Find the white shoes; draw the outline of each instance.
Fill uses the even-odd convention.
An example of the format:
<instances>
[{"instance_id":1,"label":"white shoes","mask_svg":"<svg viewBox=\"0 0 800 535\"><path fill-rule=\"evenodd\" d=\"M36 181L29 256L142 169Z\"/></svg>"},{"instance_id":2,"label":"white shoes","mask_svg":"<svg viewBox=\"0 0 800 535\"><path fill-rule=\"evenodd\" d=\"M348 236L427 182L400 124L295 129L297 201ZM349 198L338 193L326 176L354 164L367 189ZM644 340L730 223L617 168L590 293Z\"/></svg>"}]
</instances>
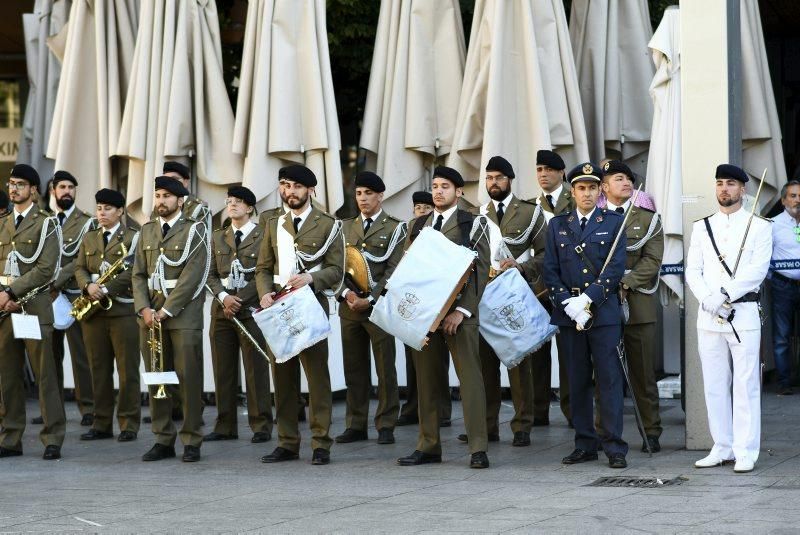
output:
<instances>
[{"instance_id":1,"label":"white shoes","mask_svg":"<svg viewBox=\"0 0 800 535\"><path fill-rule=\"evenodd\" d=\"M718 466L720 466L728 460L723 459L712 453L707 456L695 462L695 468L708 468Z\"/></svg>"},{"instance_id":2,"label":"white shoes","mask_svg":"<svg viewBox=\"0 0 800 535\"><path fill-rule=\"evenodd\" d=\"M734 468L734 473L747 473L753 471L755 463L748 459L740 459L742 460L737 459Z\"/></svg>"}]
</instances>

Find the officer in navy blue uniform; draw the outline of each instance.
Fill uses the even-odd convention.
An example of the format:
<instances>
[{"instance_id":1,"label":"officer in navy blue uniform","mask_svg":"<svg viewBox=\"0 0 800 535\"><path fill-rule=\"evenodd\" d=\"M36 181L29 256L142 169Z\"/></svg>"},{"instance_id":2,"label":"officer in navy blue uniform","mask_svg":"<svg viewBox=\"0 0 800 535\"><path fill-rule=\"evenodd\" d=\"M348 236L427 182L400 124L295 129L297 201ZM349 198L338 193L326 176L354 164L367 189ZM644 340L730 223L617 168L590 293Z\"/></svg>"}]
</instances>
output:
<instances>
[{"instance_id":1,"label":"officer in navy blue uniform","mask_svg":"<svg viewBox=\"0 0 800 535\"><path fill-rule=\"evenodd\" d=\"M562 460L562 464L577 464L598 459L597 448L600 441L593 422L593 375L599 388L602 429L602 446L612 468L626 468L627 443L622 439L623 421L623 374L617 351L621 335L621 308L617 292L625 267L626 252L624 235L616 248L607 267L602 269L615 237L622 227L623 215L596 207L602 175L601 168L591 163L577 165L568 175L572 194L576 202L576 209L553 218L549 224L544 264L544 278L553 307L551 324L559 326L567 361L572 419L575 430L575 450Z\"/></svg>"}]
</instances>

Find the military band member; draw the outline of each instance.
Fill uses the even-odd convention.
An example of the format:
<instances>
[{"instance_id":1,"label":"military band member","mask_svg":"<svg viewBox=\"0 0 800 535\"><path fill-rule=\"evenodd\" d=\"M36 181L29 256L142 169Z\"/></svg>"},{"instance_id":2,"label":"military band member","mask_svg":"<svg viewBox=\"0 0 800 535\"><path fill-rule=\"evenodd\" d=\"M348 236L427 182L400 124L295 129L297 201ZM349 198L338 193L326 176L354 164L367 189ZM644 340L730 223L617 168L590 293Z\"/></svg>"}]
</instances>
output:
<instances>
[{"instance_id":1,"label":"military band member","mask_svg":"<svg viewBox=\"0 0 800 535\"><path fill-rule=\"evenodd\" d=\"M606 209L622 214L629 213L625 229L627 241L625 273L621 280L619 292L621 302L629 307L629 318L623 327L624 343L632 388L641 416L642 422L651 452L660 452L659 438L662 432L659 410L659 396L653 360L655 350L657 314L659 303L656 292L664 248L664 239L661 222L658 214L645 208L630 205L635 183L634 174L626 164L617 160L611 160L603 165L604 176L601 188L607 199ZM648 451L644 443L641 451Z\"/></svg>"},{"instance_id":2,"label":"military band member","mask_svg":"<svg viewBox=\"0 0 800 535\"><path fill-rule=\"evenodd\" d=\"M32 199L32 191L40 185L39 175L30 165L18 164L12 170L7 185L14 208L9 216L0 220L0 287L0 309L8 313L21 312L19 301L32 291L42 290L24 304L25 312L38 318L41 340L15 338L11 317L0 320L0 395L3 403L3 418L0 430L0 457L22 456L22 438L26 424L25 410L26 396L24 381L26 352L39 388L39 402L43 423L39 436L45 447L43 458L49 460L61 458L61 448L65 433L65 415L63 401L59 391L57 371L52 352L53 309L47 289L55 277L60 255L60 230L55 219L35 206Z\"/></svg>"},{"instance_id":3,"label":"military band member","mask_svg":"<svg viewBox=\"0 0 800 535\"><path fill-rule=\"evenodd\" d=\"M618 290L624 272L626 253L624 243L614 249L606 268L604 264L609 255L613 241L622 228L623 217L618 213L596 207L603 171L592 163L584 163L573 169L568 175L577 210L552 218L548 230L544 268L544 276L554 310L550 323L560 327L559 354L567 359L572 420L575 430L575 450L561 461L564 465L598 460L597 449L600 442L612 468L626 468L627 443L622 439L623 417L623 376L617 349L621 334L621 313ZM593 375L598 387L602 428L600 439L593 422Z\"/></svg>"},{"instance_id":4,"label":"military band member","mask_svg":"<svg viewBox=\"0 0 800 535\"><path fill-rule=\"evenodd\" d=\"M204 441L232 440L238 438L237 408L240 348L245 374L248 422L253 433L251 443L262 443L271 440L273 420L269 376L269 363L230 319L236 317L263 349L267 346L262 333L253 319L251 309L259 306L254 272L263 235L263 228L252 222L251 217L255 211L256 197L247 187L235 186L228 189L226 209L232 223L226 228L215 231L213 235L213 258L208 278L208 285L224 306L215 299L212 303L212 315L210 332L216 397L217 417L214 430L204 437Z\"/></svg>"},{"instance_id":5,"label":"military band member","mask_svg":"<svg viewBox=\"0 0 800 535\"><path fill-rule=\"evenodd\" d=\"M344 221L342 230L346 246L357 248L364 257L369 268L369 283L376 283L373 287L359 291L357 287L345 287L338 298L342 340L344 376L347 387L346 430L334 440L340 444L368 439L369 395L371 384L370 346L374 356L376 374L378 378L378 401L374 421L378 434L378 444L391 444L395 442L393 430L399 413L399 400L395 359L395 338L369 321L372 304L379 297L388 277L403 255L403 244L406 234L406 224L384 212L381 205L385 186L381 178L373 172L363 171L355 177L355 194L360 216Z\"/></svg>"},{"instance_id":6,"label":"military band member","mask_svg":"<svg viewBox=\"0 0 800 535\"><path fill-rule=\"evenodd\" d=\"M132 263L139 234L122 223L125 203L125 197L117 190L101 189L95 194L96 206L95 215L99 228L86 234L83 239L75 263L74 275L78 285L85 296L95 301L111 303L109 309L97 305L97 312L83 320L81 325L90 365L94 398L94 419L91 430L80 436L81 440L113 439L114 405L114 377L115 362L119 380L117 416L120 432L117 441L124 442L135 440L139 431L141 415L139 369L140 354L136 319L131 291L131 272L129 268L114 268L118 274L103 284L98 284L98 279L120 260L126 258Z\"/></svg>"},{"instance_id":7,"label":"military band member","mask_svg":"<svg viewBox=\"0 0 800 535\"><path fill-rule=\"evenodd\" d=\"M419 422L418 415L418 399L415 367L411 347L405 345L406 389L406 401L401 408L396 425L400 426L416 424ZM442 371L437 376L444 379L441 385L440 422L440 427L451 427L452 401L449 384L450 354L445 348L438 357L441 363ZM434 208L432 193L425 191L417 191L412 194L413 210L414 218L426 217Z\"/></svg>"},{"instance_id":8,"label":"military band member","mask_svg":"<svg viewBox=\"0 0 800 535\"><path fill-rule=\"evenodd\" d=\"M575 206L570 187L565 184L565 163L558 153L548 150L537 150L536 169L537 179L542 191L535 201L545 212L545 216L548 222L555 215L571 212Z\"/></svg>"},{"instance_id":9,"label":"military band member","mask_svg":"<svg viewBox=\"0 0 800 535\"><path fill-rule=\"evenodd\" d=\"M415 451L411 455L397 459L398 465L407 466L441 462L441 444L439 426L441 393L442 367L438 356L449 349L459 378L466 431L471 455L470 468L488 468L489 460L487 454L486 397L480 365L478 322L478 304L488 279L489 261L489 247L488 226L484 216L477 216L458 208L457 202L463 193L464 179L455 169L440 166L435 169L432 187L435 209L427 216L412 220L409 225L409 235L405 243L406 250L424 226L431 226L453 242L477 251L475 268L460 294L423 350L413 352L418 390L419 418L419 436Z\"/></svg>"},{"instance_id":10,"label":"military band member","mask_svg":"<svg viewBox=\"0 0 800 535\"><path fill-rule=\"evenodd\" d=\"M256 268L256 278L261 307L266 308L272 305L275 292L284 283L296 289L310 284L324 311L329 314L328 299L323 291L337 289L342 281L344 253L339 224L333 217L312 205L311 196L317 183L316 177L310 169L299 165L293 165L282 169L280 175L285 182L286 198L290 211L267 222ZM273 452L261 458L262 462L271 463L299 459L300 434L298 424L297 402L300 390L299 368L301 364L306 375L309 391L312 464L321 465L330 463L332 400L331 387L328 366L328 343L326 338L286 362L273 365L275 400L278 434L278 445ZM302 270L297 269L302 260Z\"/></svg>"},{"instance_id":11,"label":"military band member","mask_svg":"<svg viewBox=\"0 0 800 535\"><path fill-rule=\"evenodd\" d=\"M716 195L719 211L694 223L686 263L686 281L700 304L697 321L698 348L703 372L704 391L710 431L714 444L709 454L695 463L697 469L716 466L735 459L734 472L741 473L752 471L760 453L760 349L761 329L759 289L768 272L772 250L772 234L769 221L755 216L747 233L749 214L742 206L745 184L750 179L745 171L733 165L723 164L716 169Z\"/></svg>"},{"instance_id":12,"label":"military band member","mask_svg":"<svg viewBox=\"0 0 800 535\"><path fill-rule=\"evenodd\" d=\"M503 156L492 156L486 167L485 183L490 202L480 207L480 212L500 228L505 246L512 257L497 259L499 270L517 269L530 283L540 280L546 234L546 223L543 210L534 203L516 198L511 191L512 180L516 177L512 166ZM534 417L534 390L532 370L533 355L529 355L517 366L507 371L515 413L510 423L513 434L512 446L530 446L530 435ZM499 441L499 414L501 403L500 361L492 348L481 335L480 340L480 354L487 401L487 419L488 441ZM459 435L459 440L466 441L467 435Z\"/></svg>"},{"instance_id":13,"label":"military band member","mask_svg":"<svg viewBox=\"0 0 800 535\"><path fill-rule=\"evenodd\" d=\"M188 192L184 199L184 205L181 211L188 217L196 221L206 221L210 214L207 203ZM190 191L191 185L191 173L189 168L185 165L176 161L166 161L163 165L163 176L169 176L180 180L186 191ZM154 216L157 215L154 208Z\"/></svg>"},{"instance_id":14,"label":"military band member","mask_svg":"<svg viewBox=\"0 0 800 535\"><path fill-rule=\"evenodd\" d=\"M200 459L202 407L202 355L203 301L200 296L204 289L209 263L205 225L182 214L183 198L189 194L180 182L171 177L160 176L155 179L154 203L159 216L145 224L141 230L132 275L134 307L140 317L140 346L147 371L153 371L148 343L148 331L155 322L160 322L163 335L163 348L164 372L173 370L177 373L184 418L181 430L177 432L171 417L173 398L172 393L165 399L155 399L156 387L150 386L150 410L156 443L143 457L143 461L154 461L175 456L174 442L179 433L184 447L183 462L194 462Z\"/></svg>"}]
</instances>

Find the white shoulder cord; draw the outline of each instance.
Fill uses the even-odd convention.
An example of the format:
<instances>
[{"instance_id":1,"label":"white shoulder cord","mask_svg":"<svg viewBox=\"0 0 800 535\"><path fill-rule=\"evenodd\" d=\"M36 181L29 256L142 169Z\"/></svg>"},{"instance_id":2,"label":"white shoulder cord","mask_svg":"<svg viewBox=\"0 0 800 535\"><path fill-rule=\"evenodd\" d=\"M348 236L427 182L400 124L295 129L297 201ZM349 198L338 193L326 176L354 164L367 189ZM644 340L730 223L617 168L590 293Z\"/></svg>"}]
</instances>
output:
<instances>
[{"instance_id":1,"label":"white shoulder cord","mask_svg":"<svg viewBox=\"0 0 800 535\"><path fill-rule=\"evenodd\" d=\"M84 224L75 240L70 244L61 247L60 250L62 256L70 258L75 256L79 249L85 234L90 230L96 229L97 219L94 217L90 217Z\"/></svg>"},{"instance_id":2,"label":"white shoulder cord","mask_svg":"<svg viewBox=\"0 0 800 535\"><path fill-rule=\"evenodd\" d=\"M52 280L56 279L60 271L61 262L60 255L62 244L61 228L54 217L47 217L42 227L39 240L36 251L29 257L25 257L15 248L7 255L5 268L3 274L12 277L20 277L19 262L26 264L32 264L37 261L42 251L48 237L55 233L58 241L59 255L56 264L55 273ZM52 223L53 227L53 231L48 232L48 223Z\"/></svg>"},{"instance_id":3,"label":"white shoulder cord","mask_svg":"<svg viewBox=\"0 0 800 535\"><path fill-rule=\"evenodd\" d=\"M241 289L247 286L246 275L255 271L256 266L249 268L244 268L239 259L235 258L231 263L229 277L229 284L231 288L237 289Z\"/></svg>"},{"instance_id":4,"label":"white shoulder cord","mask_svg":"<svg viewBox=\"0 0 800 535\"><path fill-rule=\"evenodd\" d=\"M137 231L134 235L131 242L130 248L125 252L127 258L135 254L135 249L139 239L139 232ZM111 266L111 262L110 264L105 258L101 263L99 267L99 273L101 276L104 275Z\"/></svg>"},{"instance_id":5,"label":"white shoulder cord","mask_svg":"<svg viewBox=\"0 0 800 535\"><path fill-rule=\"evenodd\" d=\"M368 281L370 288L374 288L377 284L372 277L372 273L368 262L379 264L388 260L399 243L405 239L407 232L407 222L400 222L395 228L392 234L386 253L382 256L375 256L364 250L360 251L363 257L367 260L366 265Z\"/></svg>"},{"instance_id":6,"label":"white shoulder cord","mask_svg":"<svg viewBox=\"0 0 800 535\"><path fill-rule=\"evenodd\" d=\"M472 243L477 244L481 239L485 237L488 241L490 240L488 232L488 225L486 216L482 215L477 215L473 221L472 228L470 232L470 239ZM476 240L474 237L479 228L481 232L480 236ZM473 251L477 257L478 253L473 246Z\"/></svg>"},{"instance_id":7,"label":"white shoulder cord","mask_svg":"<svg viewBox=\"0 0 800 535\"><path fill-rule=\"evenodd\" d=\"M542 211L541 205L537 205L530 222L525 231L520 235L514 238L508 237L504 237L503 240L507 245L520 245L528 242L531 233ZM535 239L545 226L545 224L543 224L536 233L533 238Z\"/></svg>"},{"instance_id":8,"label":"white shoulder cord","mask_svg":"<svg viewBox=\"0 0 800 535\"><path fill-rule=\"evenodd\" d=\"M307 263L311 263L319 259L326 254L338 235L341 237L343 250L342 259L342 275L340 281L335 290L323 290L323 294L329 297L333 296L340 291L344 284L345 262L346 255L344 254L345 238L342 229L343 224L341 220L334 220L333 226L325 242L319 250L313 254L304 253L298 249L295 252L296 267L298 268L298 272L304 269Z\"/></svg>"},{"instance_id":9,"label":"white shoulder cord","mask_svg":"<svg viewBox=\"0 0 800 535\"><path fill-rule=\"evenodd\" d=\"M192 299L196 298L203 290L210 267L210 253L204 221L199 221L192 224L182 255L178 260L174 261L169 260L162 252L156 260L156 265L153 273L151 279L158 282L165 297L168 297L169 293L166 284L164 269L165 264L171 267L176 267L185 263L189 256L195 252L199 246L205 247L207 251L204 274L203 275L197 289L193 294ZM198 244L190 249L191 243L195 235L201 238ZM204 235L200 234L199 228L204 230Z\"/></svg>"},{"instance_id":10,"label":"white shoulder cord","mask_svg":"<svg viewBox=\"0 0 800 535\"><path fill-rule=\"evenodd\" d=\"M651 238L659 233L663 230L663 227L659 227L657 232L655 228L661 219L657 216L654 216L651 220L648 230L645 236L633 245L626 247L626 251L631 252L641 249ZM656 292L660 284L660 276L657 275L655 284L652 288L646 289L642 288L638 288L634 291L647 295L650 295Z\"/></svg>"}]
</instances>

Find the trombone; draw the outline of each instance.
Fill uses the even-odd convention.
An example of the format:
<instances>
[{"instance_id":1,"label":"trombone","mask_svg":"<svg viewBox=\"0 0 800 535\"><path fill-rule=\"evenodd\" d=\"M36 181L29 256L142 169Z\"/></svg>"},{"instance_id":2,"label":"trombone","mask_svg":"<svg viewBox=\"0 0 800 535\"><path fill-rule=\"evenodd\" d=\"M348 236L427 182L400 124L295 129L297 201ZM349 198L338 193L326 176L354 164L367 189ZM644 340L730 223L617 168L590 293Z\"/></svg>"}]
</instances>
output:
<instances>
[{"instance_id":1,"label":"trombone","mask_svg":"<svg viewBox=\"0 0 800 535\"><path fill-rule=\"evenodd\" d=\"M160 373L164 372L163 341L162 326L160 320L154 319L152 325L149 329L148 334L148 344L150 351L150 357L151 371ZM166 389L164 384L158 384L154 399L167 399Z\"/></svg>"}]
</instances>

